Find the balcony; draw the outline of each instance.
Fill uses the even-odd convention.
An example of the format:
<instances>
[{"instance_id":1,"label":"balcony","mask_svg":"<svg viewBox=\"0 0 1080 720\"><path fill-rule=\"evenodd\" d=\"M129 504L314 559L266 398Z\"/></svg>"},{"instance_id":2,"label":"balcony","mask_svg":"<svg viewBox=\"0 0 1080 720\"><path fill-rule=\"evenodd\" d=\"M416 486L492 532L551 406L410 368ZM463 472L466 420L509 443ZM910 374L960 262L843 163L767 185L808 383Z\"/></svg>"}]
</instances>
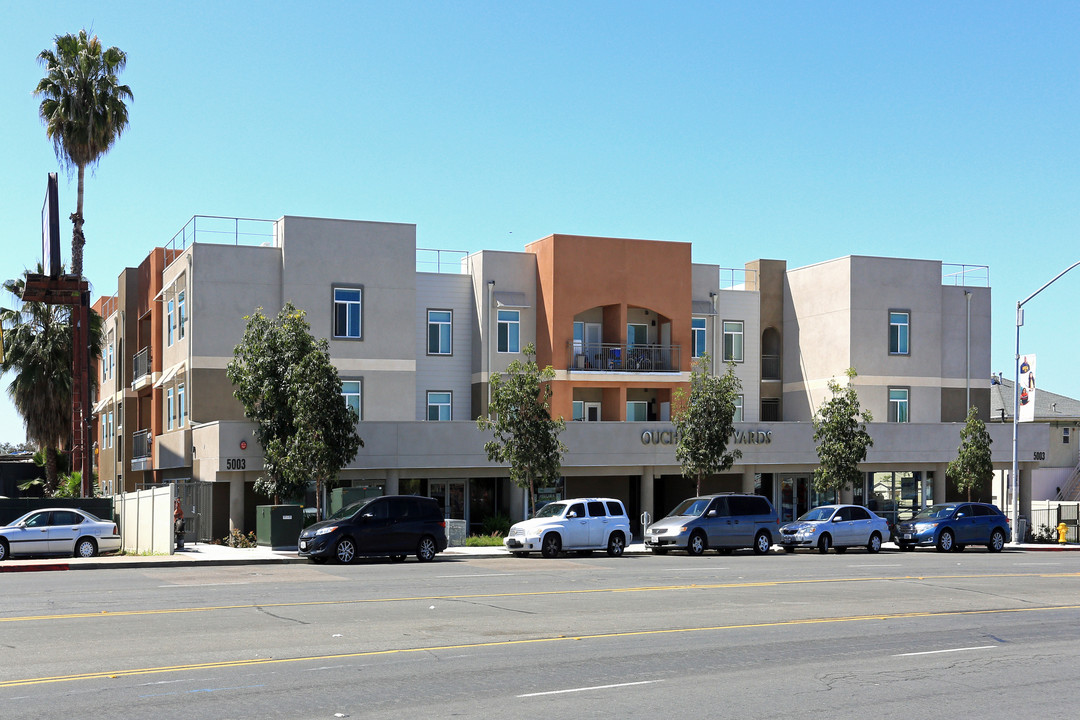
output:
<instances>
[{"instance_id":1,"label":"balcony","mask_svg":"<svg viewBox=\"0 0 1080 720\"><path fill-rule=\"evenodd\" d=\"M577 372L673 373L681 371L681 348L677 345L614 344L588 344L571 348L568 370Z\"/></svg>"},{"instance_id":2,"label":"balcony","mask_svg":"<svg viewBox=\"0 0 1080 720\"><path fill-rule=\"evenodd\" d=\"M763 354L761 357L762 367L761 376L763 380L782 380L781 367L781 359L779 355L769 355Z\"/></svg>"},{"instance_id":3,"label":"balcony","mask_svg":"<svg viewBox=\"0 0 1080 720\"><path fill-rule=\"evenodd\" d=\"M152 376L150 357L150 347L144 347L133 357L133 369L132 390L138 390L151 384Z\"/></svg>"},{"instance_id":4,"label":"balcony","mask_svg":"<svg viewBox=\"0 0 1080 720\"><path fill-rule=\"evenodd\" d=\"M141 430L132 434L132 450L131 471L137 471L148 470L152 468L152 453L153 437L150 430Z\"/></svg>"}]
</instances>

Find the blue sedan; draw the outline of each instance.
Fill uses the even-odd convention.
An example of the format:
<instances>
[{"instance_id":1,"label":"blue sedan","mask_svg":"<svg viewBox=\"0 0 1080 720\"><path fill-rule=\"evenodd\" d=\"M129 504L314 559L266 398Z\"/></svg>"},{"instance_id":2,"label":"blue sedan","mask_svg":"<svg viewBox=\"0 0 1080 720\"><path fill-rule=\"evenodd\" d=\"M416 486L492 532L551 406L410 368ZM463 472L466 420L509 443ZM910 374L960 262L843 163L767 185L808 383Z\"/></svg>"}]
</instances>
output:
<instances>
[{"instance_id":1,"label":"blue sedan","mask_svg":"<svg viewBox=\"0 0 1080 720\"><path fill-rule=\"evenodd\" d=\"M984 503L956 502L931 506L923 510L910 520L898 523L896 529L896 539L901 550L910 550L917 546L935 546L939 552L963 551L967 545L981 544L986 546L990 552L1000 552L1011 537L1011 530L1007 518L996 506Z\"/></svg>"}]
</instances>

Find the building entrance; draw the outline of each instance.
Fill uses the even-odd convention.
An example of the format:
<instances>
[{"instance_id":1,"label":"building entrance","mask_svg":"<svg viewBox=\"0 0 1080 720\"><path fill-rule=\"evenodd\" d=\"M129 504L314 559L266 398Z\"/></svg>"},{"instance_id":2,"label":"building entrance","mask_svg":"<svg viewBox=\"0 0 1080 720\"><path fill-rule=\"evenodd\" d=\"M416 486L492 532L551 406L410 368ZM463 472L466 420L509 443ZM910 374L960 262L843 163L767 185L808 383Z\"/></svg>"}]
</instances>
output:
<instances>
[{"instance_id":1,"label":"building entrance","mask_svg":"<svg viewBox=\"0 0 1080 720\"><path fill-rule=\"evenodd\" d=\"M836 492L822 493L814 490L811 477L807 475L781 475L779 486L777 490L778 497L774 500L781 523L791 522L810 509L817 506L836 502Z\"/></svg>"},{"instance_id":2,"label":"building entrance","mask_svg":"<svg viewBox=\"0 0 1080 720\"><path fill-rule=\"evenodd\" d=\"M445 518L448 519L467 520L466 513L466 480L430 480L429 485L429 496L437 500Z\"/></svg>"}]
</instances>

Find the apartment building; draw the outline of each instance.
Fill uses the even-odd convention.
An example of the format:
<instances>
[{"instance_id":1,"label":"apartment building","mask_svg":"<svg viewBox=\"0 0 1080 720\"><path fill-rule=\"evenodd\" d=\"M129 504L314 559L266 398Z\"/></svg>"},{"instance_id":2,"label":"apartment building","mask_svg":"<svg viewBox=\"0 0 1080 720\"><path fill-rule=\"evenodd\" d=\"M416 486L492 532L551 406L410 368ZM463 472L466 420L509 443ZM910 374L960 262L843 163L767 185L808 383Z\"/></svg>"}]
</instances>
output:
<instances>
[{"instance_id":1,"label":"apartment building","mask_svg":"<svg viewBox=\"0 0 1080 720\"><path fill-rule=\"evenodd\" d=\"M463 520L474 530L496 512L520 519L525 507L523 493L509 482L506 468L488 462L475 418L487 412L489 380L534 343L539 363L555 369L551 412L568 420L562 481L551 494L614 496L626 502L638 533L644 520L663 514L694 490L675 462L671 399L706 353L718 373L731 362L742 385L734 443L744 454L731 471L706 479L703 490L759 492L771 498L786 519L832 498L815 496L809 481L817 462L811 418L828 393L827 382L855 366L860 400L874 415L864 483L841 496L896 516L949 496L944 469L956 452L967 400L989 413L990 290L986 268L958 268L935 261L851 256L792 270L781 260L754 260L735 267L693 262L690 243L555 234L529 244L519 252L483 250L472 253L417 250L414 225L287 216L275 221L234 221L231 232L208 231L212 219L196 218L166 247L156 249L137 267L121 271L118 296L98 300L108 338L95 417L103 488L132 489L140 484L185 481L205 487L203 515L214 537L252 526L262 454L224 373L249 316L257 307L272 315L288 300L306 312L314 334L326 338L366 445L340 474L344 482L388 493L416 493L439 498L448 518ZM1028 451L1046 450L1046 432L1024 427L1021 440ZM1004 469L1012 462L1002 430L995 428L994 463ZM1038 463L1024 462L1021 479Z\"/></svg>"}]
</instances>

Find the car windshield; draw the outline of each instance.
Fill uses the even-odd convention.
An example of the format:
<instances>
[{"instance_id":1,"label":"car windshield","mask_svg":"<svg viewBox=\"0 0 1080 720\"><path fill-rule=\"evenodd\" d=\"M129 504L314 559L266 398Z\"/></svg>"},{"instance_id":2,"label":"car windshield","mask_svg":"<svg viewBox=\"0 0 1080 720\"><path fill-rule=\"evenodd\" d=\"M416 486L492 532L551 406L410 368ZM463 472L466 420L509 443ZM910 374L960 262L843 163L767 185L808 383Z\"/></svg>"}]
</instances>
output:
<instances>
[{"instance_id":1,"label":"car windshield","mask_svg":"<svg viewBox=\"0 0 1080 720\"><path fill-rule=\"evenodd\" d=\"M918 513L914 518L916 520L922 519L943 518L951 516L955 510L957 506L949 505L936 505L925 509Z\"/></svg>"},{"instance_id":2,"label":"car windshield","mask_svg":"<svg viewBox=\"0 0 1080 720\"><path fill-rule=\"evenodd\" d=\"M836 508L828 507L819 507L808 511L798 518L799 521L804 521L808 522L815 521L826 521L830 519Z\"/></svg>"},{"instance_id":3,"label":"car windshield","mask_svg":"<svg viewBox=\"0 0 1080 720\"><path fill-rule=\"evenodd\" d=\"M710 498L689 498L681 503L668 514L668 517L687 516L692 516L696 517L702 515L708 507L710 503Z\"/></svg>"},{"instance_id":4,"label":"car windshield","mask_svg":"<svg viewBox=\"0 0 1080 720\"><path fill-rule=\"evenodd\" d=\"M350 504L338 510L327 518L329 520L340 520L349 518L356 514L359 510L371 502L375 498L370 498L365 500Z\"/></svg>"},{"instance_id":5,"label":"car windshield","mask_svg":"<svg viewBox=\"0 0 1080 720\"><path fill-rule=\"evenodd\" d=\"M543 507L534 514L534 518L548 518L561 516L566 507L566 503L552 502Z\"/></svg>"}]
</instances>

